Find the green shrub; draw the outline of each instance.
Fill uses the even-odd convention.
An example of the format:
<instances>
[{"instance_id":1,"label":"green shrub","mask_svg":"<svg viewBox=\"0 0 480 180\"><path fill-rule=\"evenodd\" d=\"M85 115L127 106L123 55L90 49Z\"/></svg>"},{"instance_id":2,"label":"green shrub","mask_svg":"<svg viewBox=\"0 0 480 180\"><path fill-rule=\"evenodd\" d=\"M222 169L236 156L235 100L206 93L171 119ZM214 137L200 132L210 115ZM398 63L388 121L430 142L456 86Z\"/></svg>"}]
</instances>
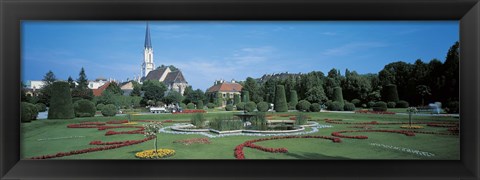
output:
<instances>
[{"instance_id":1,"label":"green shrub","mask_svg":"<svg viewBox=\"0 0 480 180\"><path fill-rule=\"evenodd\" d=\"M38 115L38 110L36 106L30 103L25 102L21 102L21 122L31 122L32 120L36 120Z\"/></svg>"},{"instance_id":2,"label":"green shrub","mask_svg":"<svg viewBox=\"0 0 480 180\"><path fill-rule=\"evenodd\" d=\"M90 101L85 99L81 99L83 100L76 101L74 104L74 108L75 116L78 117L92 117L95 115L96 109L96 108L93 102Z\"/></svg>"},{"instance_id":3,"label":"green shrub","mask_svg":"<svg viewBox=\"0 0 480 180\"><path fill-rule=\"evenodd\" d=\"M225 110L228 111L233 111L233 105L232 104L228 104L227 106L226 104Z\"/></svg>"},{"instance_id":4,"label":"green shrub","mask_svg":"<svg viewBox=\"0 0 480 180\"><path fill-rule=\"evenodd\" d=\"M388 108L395 108L396 107L396 103L394 102L388 102L387 105Z\"/></svg>"},{"instance_id":5,"label":"green shrub","mask_svg":"<svg viewBox=\"0 0 480 180\"><path fill-rule=\"evenodd\" d=\"M193 103L189 103L185 106L187 106L187 109L195 109L195 105Z\"/></svg>"},{"instance_id":6,"label":"green shrub","mask_svg":"<svg viewBox=\"0 0 480 180\"><path fill-rule=\"evenodd\" d=\"M350 102L352 103L356 106L354 107L361 107L361 105L362 105L360 100L358 99L354 99Z\"/></svg>"},{"instance_id":7,"label":"green shrub","mask_svg":"<svg viewBox=\"0 0 480 180\"><path fill-rule=\"evenodd\" d=\"M192 115L191 120L191 124L192 124L198 128L203 128L205 127L205 123L206 119L204 117L203 113L196 113Z\"/></svg>"},{"instance_id":8,"label":"green shrub","mask_svg":"<svg viewBox=\"0 0 480 180\"><path fill-rule=\"evenodd\" d=\"M207 108L211 109L215 108L215 104L213 103L207 103Z\"/></svg>"},{"instance_id":9,"label":"green shrub","mask_svg":"<svg viewBox=\"0 0 480 180\"><path fill-rule=\"evenodd\" d=\"M367 108L367 104L362 104L361 107L363 108Z\"/></svg>"},{"instance_id":10,"label":"green shrub","mask_svg":"<svg viewBox=\"0 0 480 180\"><path fill-rule=\"evenodd\" d=\"M335 86L334 91L333 101L339 102L343 110L344 102L345 104L343 97L343 95L341 87L336 87Z\"/></svg>"},{"instance_id":11,"label":"green shrub","mask_svg":"<svg viewBox=\"0 0 480 180\"><path fill-rule=\"evenodd\" d=\"M249 97L249 91L243 90L242 91L242 102L246 102L244 103L250 102Z\"/></svg>"},{"instance_id":12,"label":"green shrub","mask_svg":"<svg viewBox=\"0 0 480 180\"><path fill-rule=\"evenodd\" d=\"M393 84L390 84L383 87L383 93L382 98L384 101L391 102L398 102L399 100L397 89L397 86Z\"/></svg>"},{"instance_id":13,"label":"green shrub","mask_svg":"<svg viewBox=\"0 0 480 180\"><path fill-rule=\"evenodd\" d=\"M183 109L187 109L187 105L184 103L180 103L179 106Z\"/></svg>"},{"instance_id":14,"label":"green shrub","mask_svg":"<svg viewBox=\"0 0 480 180\"><path fill-rule=\"evenodd\" d=\"M243 102L239 102L241 103L237 103L236 108L237 106L237 110L244 110L244 106L247 104Z\"/></svg>"},{"instance_id":15,"label":"green shrub","mask_svg":"<svg viewBox=\"0 0 480 180\"><path fill-rule=\"evenodd\" d=\"M105 116L115 116L117 112L117 107L115 105L111 104L106 104L108 105L105 105L103 109L101 111L102 115Z\"/></svg>"},{"instance_id":16,"label":"green shrub","mask_svg":"<svg viewBox=\"0 0 480 180\"><path fill-rule=\"evenodd\" d=\"M320 105L319 103L312 103L310 106L310 111L313 112L319 112L321 110Z\"/></svg>"},{"instance_id":17,"label":"green shrub","mask_svg":"<svg viewBox=\"0 0 480 180\"><path fill-rule=\"evenodd\" d=\"M345 103L344 107L344 111L355 111L355 105L352 103Z\"/></svg>"},{"instance_id":18,"label":"green shrub","mask_svg":"<svg viewBox=\"0 0 480 180\"><path fill-rule=\"evenodd\" d=\"M373 107L375 104L375 102L373 101L371 101L367 103L368 108L373 108Z\"/></svg>"},{"instance_id":19,"label":"green shrub","mask_svg":"<svg viewBox=\"0 0 480 180\"><path fill-rule=\"evenodd\" d=\"M51 93L50 106L48 112L48 119L71 119L75 117L73 105L71 95L70 84L67 82L58 81L50 85Z\"/></svg>"},{"instance_id":20,"label":"green shrub","mask_svg":"<svg viewBox=\"0 0 480 180\"><path fill-rule=\"evenodd\" d=\"M269 104L266 102L259 102L257 105L257 107L258 111L263 112L267 112L269 108Z\"/></svg>"},{"instance_id":21,"label":"green shrub","mask_svg":"<svg viewBox=\"0 0 480 180\"><path fill-rule=\"evenodd\" d=\"M100 111L103 110L104 106L105 108L105 104L99 103L101 104L97 104L96 109Z\"/></svg>"},{"instance_id":22,"label":"green shrub","mask_svg":"<svg viewBox=\"0 0 480 180\"><path fill-rule=\"evenodd\" d=\"M47 108L45 104L41 103L38 103L34 105L37 107L38 112L43 112L47 111Z\"/></svg>"},{"instance_id":23,"label":"green shrub","mask_svg":"<svg viewBox=\"0 0 480 180\"><path fill-rule=\"evenodd\" d=\"M203 101L199 100L201 101L198 101L197 105L197 109L204 109L204 106Z\"/></svg>"},{"instance_id":24,"label":"green shrub","mask_svg":"<svg viewBox=\"0 0 480 180\"><path fill-rule=\"evenodd\" d=\"M459 113L459 102L457 101L449 101L451 102L447 102L445 110L448 112L446 113Z\"/></svg>"},{"instance_id":25,"label":"green shrub","mask_svg":"<svg viewBox=\"0 0 480 180\"><path fill-rule=\"evenodd\" d=\"M381 101L377 102L376 102L373 107L372 106L373 111L387 111L387 104L385 102Z\"/></svg>"},{"instance_id":26,"label":"green shrub","mask_svg":"<svg viewBox=\"0 0 480 180\"><path fill-rule=\"evenodd\" d=\"M276 87L274 107L276 112L286 112L288 111L288 107L286 99L285 90L283 85L277 85Z\"/></svg>"},{"instance_id":27,"label":"green shrub","mask_svg":"<svg viewBox=\"0 0 480 180\"><path fill-rule=\"evenodd\" d=\"M240 95L238 94L234 94L234 105L235 105L241 102L240 97Z\"/></svg>"},{"instance_id":28,"label":"green shrub","mask_svg":"<svg viewBox=\"0 0 480 180\"><path fill-rule=\"evenodd\" d=\"M247 103L246 104L245 109L247 112L251 112L255 111L256 107L257 109L255 102L251 101Z\"/></svg>"},{"instance_id":29,"label":"green shrub","mask_svg":"<svg viewBox=\"0 0 480 180\"><path fill-rule=\"evenodd\" d=\"M306 115L303 113L298 113L296 116L295 125L302 125L306 124L308 119Z\"/></svg>"},{"instance_id":30,"label":"green shrub","mask_svg":"<svg viewBox=\"0 0 480 180\"><path fill-rule=\"evenodd\" d=\"M408 108L409 107L409 103L407 101L401 100L397 102L396 105L397 108Z\"/></svg>"},{"instance_id":31,"label":"green shrub","mask_svg":"<svg viewBox=\"0 0 480 180\"><path fill-rule=\"evenodd\" d=\"M306 100L300 100L297 105L296 107L298 111L308 111L311 105L311 103Z\"/></svg>"},{"instance_id":32,"label":"green shrub","mask_svg":"<svg viewBox=\"0 0 480 180\"><path fill-rule=\"evenodd\" d=\"M344 110L344 106L343 103L337 102L339 101L334 101L334 103L333 101L329 107L328 105L328 110L333 111L342 111Z\"/></svg>"},{"instance_id":33,"label":"green shrub","mask_svg":"<svg viewBox=\"0 0 480 180\"><path fill-rule=\"evenodd\" d=\"M295 90L291 90L290 93L289 109L295 110L293 109L295 109L297 104L298 104L298 99L297 92Z\"/></svg>"}]
</instances>

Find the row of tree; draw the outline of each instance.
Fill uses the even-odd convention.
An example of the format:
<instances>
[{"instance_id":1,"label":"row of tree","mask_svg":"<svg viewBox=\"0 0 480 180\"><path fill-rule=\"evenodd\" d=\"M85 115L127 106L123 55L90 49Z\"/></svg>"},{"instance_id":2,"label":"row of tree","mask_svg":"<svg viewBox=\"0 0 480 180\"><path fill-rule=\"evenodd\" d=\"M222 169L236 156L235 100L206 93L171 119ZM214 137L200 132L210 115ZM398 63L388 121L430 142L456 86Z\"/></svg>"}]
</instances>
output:
<instances>
[{"instance_id":1,"label":"row of tree","mask_svg":"<svg viewBox=\"0 0 480 180\"><path fill-rule=\"evenodd\" d=\"M340 87L343 92L343 98L348 101L357 99L364 103L375 101L391 101L391 88L395 88L396 100L404 100L415 106L425 105L425 102L433 102L437 101L446 103L459 100L459 44L457 41L448 51L444 64L440 60L434 59L427 63L425 63L419 59L412 64L400 61L387 64L378 74L358 74L357 72L346 69L343 76L338 69L331 69L326 75L320 71L315 71L305 74L292 74L282 78L272 77L262 81L249 77L242 83L243 87L242 92L244 94L248 93L248 98L257 103L263 101L273 103L275 100L277 85L283 85L286 93L286 99L292 99L292 97L314 103L324 104L329 100L335 99L335 88Z\"/></svg>"}]
</instances>

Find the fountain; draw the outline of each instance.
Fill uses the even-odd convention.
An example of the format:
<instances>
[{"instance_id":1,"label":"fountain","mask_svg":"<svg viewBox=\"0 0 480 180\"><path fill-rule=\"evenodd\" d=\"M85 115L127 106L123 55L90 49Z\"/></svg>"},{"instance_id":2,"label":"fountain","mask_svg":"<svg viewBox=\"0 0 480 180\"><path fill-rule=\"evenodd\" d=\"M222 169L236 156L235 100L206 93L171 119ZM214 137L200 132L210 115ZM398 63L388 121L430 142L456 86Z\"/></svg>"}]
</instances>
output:
<instances>
[{"instance_id":1,"label":"fountain","mask_svg":"<svg viewBox=\"0 0 480 180\"><path fill-rule=\"evenodd\" d=\"M256 115L252 114L250 114L246 112L245 106L244 104L244 109L242 113L240 114L234 114L234 116L236 116L240 118L244 124L244 126L247 126L247 121L250 121L250 118Z\"/></svg>"}]
</instances>

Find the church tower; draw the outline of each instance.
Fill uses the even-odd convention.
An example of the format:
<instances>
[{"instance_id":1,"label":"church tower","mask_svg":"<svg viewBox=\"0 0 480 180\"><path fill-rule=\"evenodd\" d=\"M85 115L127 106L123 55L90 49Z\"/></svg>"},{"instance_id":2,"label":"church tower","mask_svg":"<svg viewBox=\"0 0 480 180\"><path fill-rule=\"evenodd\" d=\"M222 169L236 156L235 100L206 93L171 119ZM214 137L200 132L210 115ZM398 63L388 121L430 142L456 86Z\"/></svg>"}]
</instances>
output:
<instances>
[{"instance_id":1,"label":"church tower","mask_svg":"<svg viewBox=\"0 0 480 180\"><path fill-rule=\"evenodd\" d=\"M145 40L144 49L144 60L142 64L142 77L146 77L150 71L153 71L155 66L153 59L153 49L151 43L150 32L148 23L147 21L146 30Z\"/></svg>"}]
</instances>

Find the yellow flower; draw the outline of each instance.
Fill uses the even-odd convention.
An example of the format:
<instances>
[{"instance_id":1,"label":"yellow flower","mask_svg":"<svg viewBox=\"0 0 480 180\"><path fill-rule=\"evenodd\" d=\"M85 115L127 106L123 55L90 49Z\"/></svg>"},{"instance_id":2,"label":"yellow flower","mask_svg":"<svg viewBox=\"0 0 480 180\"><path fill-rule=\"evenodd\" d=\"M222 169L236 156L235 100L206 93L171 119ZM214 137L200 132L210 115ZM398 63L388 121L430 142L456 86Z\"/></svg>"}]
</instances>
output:
<instances>
[{"instance_id":1,"label":"yellow flower","mask_svg":"<svg viewBox=\"0 0 480 180\"><path fill-rule=\"evenodd\" d=\"M136 153L135 155L137 158L148 159L153 159L157 158L157 154L156 154L154 149L150 150L147 150ZM175 154L175 150L169 149L159 149L157 150L158 156L159 158L163 158L172 156Z\"/></svg>"},{"instance_id":2,"label":"yellow flower","mask_svg":"<svg viewBox=\"0 0 480 180\"><path fill-rule=\"evenodd\" d=\"M423 129L423 126L415 126L417 125L412 126L404 125L405 126L401 126L401 128L408 129Z\"/></svg>"}]
</instances>

